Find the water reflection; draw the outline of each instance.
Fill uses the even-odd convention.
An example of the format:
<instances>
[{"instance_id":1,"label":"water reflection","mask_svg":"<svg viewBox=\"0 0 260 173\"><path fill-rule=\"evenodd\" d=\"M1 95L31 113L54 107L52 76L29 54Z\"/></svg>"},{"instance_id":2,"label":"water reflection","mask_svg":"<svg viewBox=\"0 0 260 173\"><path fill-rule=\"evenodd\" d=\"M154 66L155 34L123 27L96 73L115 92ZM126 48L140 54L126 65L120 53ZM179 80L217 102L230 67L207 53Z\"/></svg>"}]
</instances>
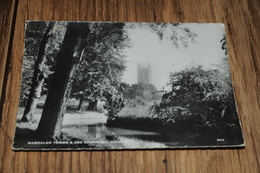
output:
<instances>
[{"instance_id":1,"label":"water reflection","mask_svg":"<svg viewBox=\"0 0 260 173\"><path fill-rule=\"evenodd\" d=\"M87 131L86 132L90 135L95 138L99 138L103 137L101 136L101 132L104 131L104 126L103 125L97 126L99 125L88 125Z\"/></svg>"},{"instance_id":2,"label":"water reflection","mask_svg":"<svg viewBox=\"0 0 260 173\"><path fill-rule=\"evenodd\" d=\"M103 140L114 141L118 141L122 146L120 147L125 148L156 148L167 147L166 143L170 143L168 142L170 141L167 142L167 137L164 136L158 133L137 130L125 129L121 128L107 127L105 125L99 124L101 125L88 125L84 128L86 128L85 132L86 132L89 139Z\"/></svg>"},{"instance_id":3,"label":"water reflection","mask_svg":"<svg viewBox=\"0 0 260 173\"><path fill-rule=\"evenodd\" d=\"M123 146L126 148L159 148L166 147L165 144L158 142L142 140L137 138L131 137L127 136L129 137L119 137L119 140L123 142Z\"/></svg>"}]
</instances>

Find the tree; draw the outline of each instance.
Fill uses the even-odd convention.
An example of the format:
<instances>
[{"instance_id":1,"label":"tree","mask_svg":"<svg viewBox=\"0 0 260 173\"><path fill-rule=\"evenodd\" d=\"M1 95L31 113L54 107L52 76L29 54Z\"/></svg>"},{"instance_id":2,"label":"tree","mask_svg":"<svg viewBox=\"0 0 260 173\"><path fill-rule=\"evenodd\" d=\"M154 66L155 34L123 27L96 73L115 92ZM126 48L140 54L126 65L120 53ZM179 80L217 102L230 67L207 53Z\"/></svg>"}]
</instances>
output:
<instances>
[{"instance_id":1,"label":"tree","mask_svg":"<svg viewBox=\"0 0 260 173\"><path fill-rule=\"evenodd\" d=\"M33 117L37 104L38 99L41 95L41 92L44 85L45 79L47 77L51 74L49 67L46 65L46 61L51 61L53 64L53 60L49 60L51 59L46 57L55 55L55 50L52 49L59 49L60 43L63 39L64 33L64 23L44 22L30 22L26 24L27 29L26 32L26 37L25 42L26 42L24 63L23 72L23 81L21 89L21 100L27 100L24 113L21 121L25 122L32 121ZM33 63L32 56L37 56L35 63ZM56 33L58 27L60 33ZM35 30L36 27L39 30Z\"/></svg>"},{"instance_id":2,"label":"tree","mask_svg":"<svg viewBox=\"0 0 260 173\"><path fill-rule=\"evenodd\" d=\"M220 41L222 50L226 51L225 52L225 55L227 55L228 49L227 48L226 35L227 34L224 34L222 39Z\"/></svg>"},{"instance_id":3,"label":"tree","mask_svg":"<svg viewBox=\"0 0 260 173\"><path fill-rule=\"evenodd\" d=\"M139 84L143 87L143 92L142 97L147 101L151 100L158 99L158 91L154 85L149 83L143 83Z\"/></svg>"},{"instance_id":4,"label":"tree","mask_svg":"<svg viewBox=\"0 0 260 173\"><path fill-rule=\"evenodd\" d=\"M173 46L178 49L181 47L188 48L188 47L190 43L194 43L196 42L195 38L197 37L197 34L191 31L188 26L189 26L189 24L175 23L128 23L127 22L126 27L130 29L133 28L144 28L153 33L157 35L159 40L168 39L169 41L170 39Z\"/></svg>"},{"instance_id":5,"label":"tree","mask_svg":"<svg viewBox=\"0 0 260 173\"><path fill-rule=\"evenodd\" d=\"M107 111L107 115L109 119L114 119L116 115L120 112L125 105L125 101L122 93L121 93L117 91L114 93L110 93L108 92L105 97L106 99L106 101L104 107Z\"/></svg>"},{"instance_id":6,"label":"tree","mask_svg":"<svg viewBox=\"0 0 260 173\"><path fill-rule=\"evenodd\" d=\"M105 95L110 95L105 93L112 93L112 95L118 95L118 85L120 85L120 78L125 68L123 54L118 50L122 50L125 46L124 42L127 40L127 35L124 30L124 23L89 23L69 22L61 49L57 55L55 70L51 80L45 105L40 122L36 131L38 135L41 134L41 140L54 139L59 139L61 132L62 123L66 107L66 103L70 96L73 81L75 77L75 73L78 69L75 85L83 86L85 87L72 93L76 94L82 92L85 96L95 102L98 98L109 100ZM120 98L116 99L116 103L120 102L120 105L115 107L117 109L122 107L123 105ZM185 43L185 39L180 39L183 44ZM190 33L189 30L184 29L184 32ZM113 100L110 105L115 105ZM175 28L179 28L177 24ZM188 35L189 38L194 37ZM82 58L84 60L80 63Z\"/></svg>"},{"instance_id":7,"label":"tree","mask_svg":"<svg viewBox=\"0 0 260 173\"><path fill-rule=\"evenodd\" d=\"M129 87L128 87L126 91L124 92L124 96L129 99L134 99L137 97L135 96L143 97L143 93L144 89L140 84L133 84Z\"/></svg>"},{"instance_id":8,"label":"tree","mask_svg":"<svg viewBox=\"0 0 260 173\"><path fill-rule=\"evenodd\" d=\"M171 39L173 43L176 47L182 44L186 48L189 41L193 42L196 35L186 27L184 27L180 24L167 24L159 23L155 24L151 23L142 24L132 23L92 23L90 33L87 39L86 52L80 65L79 70L74 81L73 86L72 96L80 99L78 110L84 110L85 105L88 105L87 110L96 110L97 106L97 100L107 100L104 96L107 92L113 93L116 88L119 85L124 69L125 71L124 48L129 46L129 41L127 33L127 30L136 27L144 27L157 34L160 39ZM167 30L172 31L173 35L162 35ZM146 92L146 96L150 98L150 91ZM177 37L177 31L181 31ZM144 97L142 93L141 97ZM88 104L84 103L88 101Z\"/></svg>"},{"instance_id":9,"label":"tree","mask_svg":"<svg viewBox=\"0 0 260 173\"><path fill-rule=\"evenodd\" d=\"M26 122L30 121L32 119L37 103L37 101L40 96L41 89L44 81L45 75L43 71L43 67L45 59L45 47L47 44L49 37L49 33L53 26L53 23L49 24L49 25L42 38L39 46L38 57L35 63L34 68L34 74L31 87L30 92L25 109L23 116L21 120L21 121Z\"/></svg>"},{"instance_id":10,"label":"tree","mask_svg":"<svg viewBox=\"0 0 260 173\"><path fill-rule=\"evenodd\" d=\"M36 131L37 134L41 134L41 140L54 139L59 139L61 132L61 128L64 115L66 108L66 103L70 95L73 80L75 76L75 72L84 52L85 39L89 33L89 27L88 23L68 22L67 29L61 49L57 56L56 70L53 75L51 83L45 105L40 122Z\"/></svg>"},{"instance_id":11,"label":"tree","mask_svg":"<svg viewBox=\"0 0 260 173\"><path fill-rule=\"evenodd\" d=\"M105 96L109 93L114 93L119 84L124 71L126 67L124 57L125 56L123 51L125 47L127 47L129 42L128 37L124 28L124 23L93 23L91 26L91 30L87 39L87 43L85 46L85 53L81 62L75 79L73 83L73 87L72 96L80 99L79 110L84 110L83 106L85 101L89 102L87 109L90 110L97 110L97 100L106 100Z\"/></svg>"},{"instance_id":12,"label":"tree","mask_svg":"<svg viewBox=\"0 0 260 173\"><path fill-rule=\"evenodd\" d=\"M157 99L159 98L158 90L156 88L153 84L147 83L133 84L131 85L123 83L123 87L126 89L123 92L124 97L128 99L132 99L132 100L136 98L137 96L142 98L147 101Z\"/></svg>"},{"instance_id":13,"label":"tree","mask_svg":"<svg viewBox=\"0 0 260 173\"><path fill-rule=\"evenodd\" d=\"M165 92L160 103L151 107L150 109L150 113L164 119L166 122L172 120L170 121L176 122L182 120L192 120L199 125L206 126L223 127L223 124L230 125L236 121L236 113L232 87L231 84L230 76L224 73L217 69L205 69L201 66L195 66L189 67L181 71L170 74L170 81L168 85L172 88L170 91Z\"/></svg>"}]
</instances>

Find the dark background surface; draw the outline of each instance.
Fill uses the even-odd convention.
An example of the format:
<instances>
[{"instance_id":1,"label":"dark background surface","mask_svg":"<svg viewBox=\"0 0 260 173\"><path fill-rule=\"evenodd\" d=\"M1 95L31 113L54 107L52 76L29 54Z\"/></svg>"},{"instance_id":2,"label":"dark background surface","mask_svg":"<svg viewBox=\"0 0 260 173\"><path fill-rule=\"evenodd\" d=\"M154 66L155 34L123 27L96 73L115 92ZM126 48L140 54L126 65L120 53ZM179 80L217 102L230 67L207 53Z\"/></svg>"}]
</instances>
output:
<instances>
[{"instance_id":1,"label":"dark background surface","mask_svg":"<svg viewBox=\"0 0 260 173\"><path fill-rule=\"evenodd\" d=\"M229 1L221 0L187 0L183 1L177 0L127 0L123 1L115 0L88 0L84 1L52 0L39 1L35 0L0 0L0 7L0 89L0 109L2 117L2 124L0 132L0 172L117 172L190 172L245 172L256 173L260 172L260 109L259 105L260 91L259 75L260 71L260 39L260 0L233 0ZM12 143L15 128L16 114L18 110L19 93L23 52L24 26L25 20L58 20L81 21L107 21L130 22L200 22L225 23L227 30L227 36L231 70L236 100L247 146L243 149L213 149L149 150L105 151L84 151L42 152L13 152Z\"/></svg>"}]
</instances>

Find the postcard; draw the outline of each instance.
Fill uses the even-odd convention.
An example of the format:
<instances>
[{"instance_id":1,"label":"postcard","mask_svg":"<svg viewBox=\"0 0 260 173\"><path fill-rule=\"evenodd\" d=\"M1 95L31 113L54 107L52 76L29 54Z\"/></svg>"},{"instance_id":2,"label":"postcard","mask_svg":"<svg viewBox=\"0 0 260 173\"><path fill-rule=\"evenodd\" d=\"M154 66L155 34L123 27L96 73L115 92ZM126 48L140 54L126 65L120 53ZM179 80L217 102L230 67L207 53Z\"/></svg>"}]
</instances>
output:
<instances>
[{"instance_id":1,"label":"postcard","mask_svg":"<svg viewBox=\"0 0 260 173\"><path fill-rule=\"evenodd\" d=\"M27 21L25 26L24 54L19 106L17 115L15 135L13 145L13 150L107 150L140 149L201 148L232 147L244 147L245 143L235 101L230 72L225 29L224 24L218 23L145 23L89 22L45 21Z\"/></svg>"}]
</instances>

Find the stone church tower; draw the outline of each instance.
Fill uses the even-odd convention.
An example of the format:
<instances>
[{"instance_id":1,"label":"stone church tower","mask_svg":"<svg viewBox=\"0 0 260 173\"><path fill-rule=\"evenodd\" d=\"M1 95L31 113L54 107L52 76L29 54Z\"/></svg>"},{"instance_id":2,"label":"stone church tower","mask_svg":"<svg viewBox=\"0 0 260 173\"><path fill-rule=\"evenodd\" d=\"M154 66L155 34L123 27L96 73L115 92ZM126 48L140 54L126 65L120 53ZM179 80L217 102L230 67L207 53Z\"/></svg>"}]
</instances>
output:
<instances>
[{"instance_id":1,"label":"stone church tower","mask_svg":"<svg viewBox=\"0 0 260 173\"><path fill-rule=\"evenodd\" d=\"M138 63L137 66L137 83L139 84L144 83L148 84L146 83L151 83L151 64L149 63Z\"/></svg>"}]
</instances>

